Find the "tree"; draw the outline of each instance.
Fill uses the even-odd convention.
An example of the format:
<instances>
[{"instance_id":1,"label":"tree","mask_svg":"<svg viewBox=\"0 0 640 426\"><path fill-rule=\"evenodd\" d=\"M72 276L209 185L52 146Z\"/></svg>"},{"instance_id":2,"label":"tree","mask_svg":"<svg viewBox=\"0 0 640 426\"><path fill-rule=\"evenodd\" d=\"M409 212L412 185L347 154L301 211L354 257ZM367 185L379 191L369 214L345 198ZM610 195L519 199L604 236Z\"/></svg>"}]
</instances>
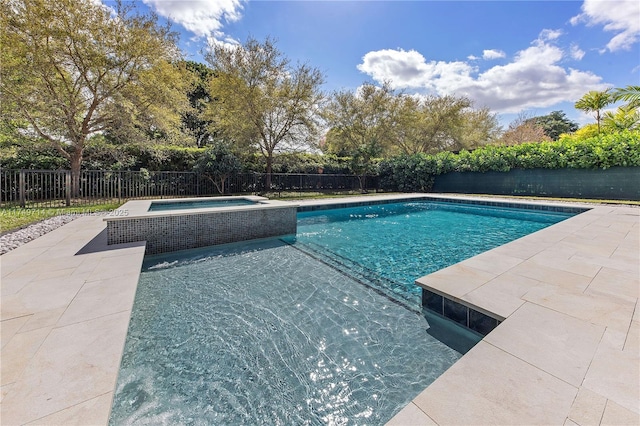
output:
<instances>
[{"instance_id":1,"label":"tree","mask_svg":"<svg viewBox=\"0 0 640 426\"><path fill-rule=\"evenodd\" d=\"M604 91L591 91L587 93L575 103L575 108L587 112L595 112L595 116L599 133L600 133L601 111L603 109L608 105L612 103L613 99L610 92L610 88Z\"/></svg>"},{"instance_id":2,"label":"tree","mask_svg":"<svg viewBox=\"0 0 640 426\"><path fill-rule=\"evenodd\" d=\"M376 167L373 160L380 155L380 147L375 144L367 144L365 145L360 145L350 153L349 162L349 167L352 173L357 175L361 192L366 192L366 176L369 174L374 174L376 170Z\"/></svg>"},{"instance_id":3,"label":"tree","mask_svg":"<svg viewBox=\"0 0 640 426\"><path fill-rule=\"evenodd\" d=\"M213 121L205 118L204 115L207 107L211 100L211 96L209 92L209 82L213 75L213 71L204 64L191 61L186 61L186 68L194 77L195 82L192 88L187 94L191 108L183 114L182 120L184 126L195 136L197 147L203 147L213 140L216 135L212 133L213 125Z\"/></svg>"},{"instance_id":4,"label":"tree","mask_svg":"<svg viewBox=\"0 0 640 426\"><path fill-rule=\"evenodd\" d=\"M633 86L631 85L624 88L616 88L612 94L613 101L623 101L627 102L629 107L634 108L640 108L640 86Z\"/></svg>"},{"instance_id":5,"label":"tree","mask_svg":"<svg viewBox=\"0 0 640 426\"><path fill-rule=\"evenodd\" d=\"M274 154L277 149L291 149L304 144L309 144L315 139L317 131L316 110L322 98L320 87L323 83L324 77L320 71L305 64L291 66L288 59L277 49L273 41L267 38L263 44L250 37L244 45L232 46L214 43L206 57L213 69L213 76L210 86L210 92L214 98L210 105L207 118L212 119L224 137L232 140L236 143L257 147L266 160L267 185L269 186Z\"/></svg>"},{"instance_id":6,"label":"tree","mask_svg":"<svg viewBox=\"0 0 640 426\"><path fill-rule=\"evenodd\" d=\"M617 109L615 113L609 111L605 112L602 121L603 127L607 130L613 131L630 130L635 130L640 128L640 113L637 108L634 108L629 105L623 105Z\"/></svg>"},{"instance_id":7,"label":"tree","mask_svg":"<svg viewBox=\"0 0 640 426\"><path fill-rule=\"evenodd\" d=\"M479 109L472 109L464 112L464 119L461 139L459 141L459 149L471 149L493 143L497 140L502 130L497 118L496 114L491 112L486 106Z\"/></svg>"},{"instance_id":8,"label":"tree","mask_svg":"<svg viewBox=\"0 0 640 426\"><path fill-rule=\"evenodd\" d=\"M142 144L156 144L189 146L195 144L195 136L184 125L183 116L193 113L187 95L189 89L195 81L194 75L188 71L183 61L178 61L174 63L162 62L147 70L142 70L139 74L139 80L134 84L130 84L119 93L114 95L112 100L104 109L104 115L110 117L103 134L108 140L117 144L135 143Z\"/></svg>"},{"instance_id":9,"label":"tree","mask_svg":"<svg viewBox=\"0 0 640 426\"><path fill-rule=\"evenodd\" d=\"M380 155L387 156L402 153L409 155L420 153L433 153L445 150L457 150L476 147L493 141L500 130L496 117L487 108L473 109L471 101L464 97L444 96L419 97L394 93L389 84L379 87L366 83L355 92L344 91L335 93L324 109L322 114L330 129L326 137L325 151L348 157L359 152L376 152Z\"/></svg>"},{"instance_id":10,"label":"tree","mask_svg":"<svg viewBox=\"0 0 640 426\"><path fill-rule=\"evenodd\" d=\"M558 140L561 134L566 134L575 132L579 127L577 123L572 121L567 118L564 112L560 111L554 111L546 115L534 117L529 120L542 127L546 135L552 140Z\"/></svg>"},{"instance_id":11,"label":"tree","mask_svg":"<svg viewBox=\"0 0 640 426\"><path fill-rule=\"evenodd\" d=\"M536 122L534 118L527 117L527 114L522 113L509 124L508 128L499 139L498 143L502 145L515 145L530 142L539 142L552 140L546 135L544 128Z\"/></svg>"},{"instance_id":12,"label":"tree","mask_svg":"<svg viewBox=\"0 0 640 426\"><path fill-rule=\"evenodd\" d=\"M155 15L140 15L132 12L132 5L127 6L118 0L113 10L93 0L4 0L0 7L0 42L2 46L0 76L2 114L27 121L33 134L48 141L69 161L72 174L72 189L74 197L79 194L79 175L85 146L89 136L106 130L126 121L145 120L151 130L161 129L169 121L179 122L177 111L185 100L183 74L172 64L181 56L175 44L175 34L167 27L159 27Z\"/></svg>"},{"instance_id":13,"label":"tree","mask_svg":"<svg viewBox=\"0 0 640 426\"><path fill-rule=\"evenodd\" d=\"M239 172L241 169L241 162L232 152L228 144L221 142L216 142L213 146L208 147L202 155L198 159L194 167L195 172L200 173L214 184L220 194L224 194L225 190L225 183L229 176Z\"/></svg>"},{"instance_id":14,"label":"tree","mask_svg":"<svg viewBox=\"0 0 640 426\"><path fill-rule=\"evenodd\" d=\"M330 129L327 137L325 151L342 156L351 156L357 152L373 152L384 153L389 152L392 148L396 130L398 126L397 109L397 100L389 84L384 84L381 88L369 83L365 83L356 92L348 91L335 92L324 106L321 114L326 124Z\"/></svg>"},{"instance_id":15,"label":"tree","mask_svg":"<svg viewBox=\"0 0 640 426\"><path fill-rule=\"evenodd\" d=\"M464 119L463 118L463 111L472 105L470 100L464 97L444 96L429 96L422 104L422 114L423 120L422 133L421 137L423 145L421 152L437 152L447 150L456 150L462 148L460 141L461 139Z\"/></svg>"},{"instance_id":16,"label":"tree","mask_svg":"<svg viewBox=\"0 0 640 426\"><path fill-rule=\"evenodd\" d=\"M628 86L624 88L618 88L613 91L611 97L613 102L623 101L627 103L621 106L614 112L605 112L603 119L603 125L607 130L618 131L626 129L633 130L640 128L640 86Z\"/></svg>"},{"instance_id":17,"label":"tree","mask_svg":"<svg viewBox=\"0 0 640 426\"><path fill-rule=\"evenodd\" d=\"M398 142L405 154L426 153L434 153L447 150L452 151L472 148L486 144L494 140L499 132L500 128L496 118L487 108L474 109L471 101L465 97L445 96L429 96L416 101L416 113L412 115L402 114L401 117L410 117L408 121L402 122L402 127L412 130Z\"/></svg>"}]
</instances>

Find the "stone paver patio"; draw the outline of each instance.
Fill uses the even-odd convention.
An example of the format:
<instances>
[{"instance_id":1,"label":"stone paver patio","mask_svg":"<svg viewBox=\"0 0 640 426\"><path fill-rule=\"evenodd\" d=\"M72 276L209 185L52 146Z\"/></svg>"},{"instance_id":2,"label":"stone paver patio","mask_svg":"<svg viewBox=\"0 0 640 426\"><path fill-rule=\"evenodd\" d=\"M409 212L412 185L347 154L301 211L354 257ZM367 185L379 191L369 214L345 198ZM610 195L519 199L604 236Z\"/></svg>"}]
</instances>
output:
<instances>
[{"instance_id":1,"label":"stone paver patio","mask_svg":"<svg viewBox=\"0 0 640 426\"><path fill-rule=\"evenodd\" d=\"M463 424L640 424L640 314L638 304L640 288L640 208L597 205L589 211L495 249L417 280L420 285L484 312L490 312L505 320L389 422L396 425ZM144 251L144 243L107 247L102 217L83 217L0 257L1 279L1 424L107 424L117 376ZM333 204L341 201L324 200L298 203Z\"/></svg>"}]
</instances>

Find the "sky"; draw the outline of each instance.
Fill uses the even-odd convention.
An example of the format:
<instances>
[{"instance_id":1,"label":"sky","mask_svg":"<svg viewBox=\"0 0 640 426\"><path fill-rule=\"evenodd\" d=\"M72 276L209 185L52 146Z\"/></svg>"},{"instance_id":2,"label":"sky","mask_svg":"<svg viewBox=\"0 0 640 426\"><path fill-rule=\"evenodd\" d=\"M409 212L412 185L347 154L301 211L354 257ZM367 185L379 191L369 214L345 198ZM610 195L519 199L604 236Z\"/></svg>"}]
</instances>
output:
<instances>
[{"instance_id":1,"label":"sky","mask_svg":"<svg viewBox=\"0 0 640 426\"><path fill-rule=\"evenodd\" d=\"M510 1L348 1L182 0L138 0L133 4L142 12L154 11L163 20L169 20L180 35L179 45L187 59L206 63L203 54L211 43L244 43L250 36L262 42L268 37L275 39L277 48L294 64L302 62L318 69L326 76L322 90L329 94L340 90L354 90L365 82L380 84L388 80L394 89L408 94L465 96L471 99L476 107L487 107L496 113L503 127L520 115L531 117L559 110L581 125L595 121L593 117L575 109L573 103L588 91L640 84L640 0Z\"/></svg>"}]
</instances>

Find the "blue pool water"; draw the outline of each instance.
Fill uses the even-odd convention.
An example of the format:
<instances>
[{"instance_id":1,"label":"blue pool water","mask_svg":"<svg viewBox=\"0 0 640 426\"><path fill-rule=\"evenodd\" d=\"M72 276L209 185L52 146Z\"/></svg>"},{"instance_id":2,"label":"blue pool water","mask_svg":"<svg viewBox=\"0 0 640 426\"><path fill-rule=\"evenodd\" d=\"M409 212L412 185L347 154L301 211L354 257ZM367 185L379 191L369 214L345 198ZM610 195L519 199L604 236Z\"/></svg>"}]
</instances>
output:
<instances>
[{"instance_id":1,"label":"blue pool water","mask_svg":"<svg viewBox=\"0 0 640 426\"><path fill-rule=\"evenodd\" d=\"M431 202L413 202L407 203L387 204L302 213L298 213L298 230L295 242L328 263L342 265L350 270L376 282L396 295L415 302L419 300L420 290L414 283L415 279L516 239L568 218L573 214L506 208L499 208Z\"/></svg>"},{"instance_id":2,"label":"blue pool water","mask_svg":"<svg viewBox=\"0 0 640 426\"><path fill-rule=\"evenodd\" d=\"M479 336L450 322L421 312L412 280L420 276L568 217L559 215L417 203L403 203L299 214L298 234L294 240L262 240L146 257L140 278L111 415L110 424L384 424L479 340Z\"/></svg>"},{"instance_id":3,"label":"blue pool water","mask_svg":"<svg viewBox=\"0 0 640 426\"><path fill-rule=\"evenodd\" d=\"M170 202L152 202L148 211L167 211L187 209L209 208L216 207L229 207L251 205L257 204L256 202L245 199L236 199L234 200L225 199L221 200L182 201Z\"/></svg>"}]
</instances>

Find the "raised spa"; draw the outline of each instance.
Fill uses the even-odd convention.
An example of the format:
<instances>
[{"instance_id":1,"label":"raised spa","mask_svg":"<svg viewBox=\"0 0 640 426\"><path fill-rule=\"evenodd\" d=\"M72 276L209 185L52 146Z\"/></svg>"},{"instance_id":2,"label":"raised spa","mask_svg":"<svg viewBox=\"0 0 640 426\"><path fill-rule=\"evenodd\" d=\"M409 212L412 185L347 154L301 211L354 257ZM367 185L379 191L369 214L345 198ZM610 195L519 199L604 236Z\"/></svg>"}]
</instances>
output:
<instances>
[{"instance_id":1,"label":"raised spa","mask_svg":"<svg viewBox=\"0 0 640 426\"><path fill-rule=\"evenodd\" d=\"M108 244L117 244L146 241L146 254L154 254L254 239L288 235L295 235L297 229L296 214L297 204L271 200L257 196L216 197L156 200L135 200L127 202L104 219L107 223L107 236Z\"/></svg>"}]
</instances>

